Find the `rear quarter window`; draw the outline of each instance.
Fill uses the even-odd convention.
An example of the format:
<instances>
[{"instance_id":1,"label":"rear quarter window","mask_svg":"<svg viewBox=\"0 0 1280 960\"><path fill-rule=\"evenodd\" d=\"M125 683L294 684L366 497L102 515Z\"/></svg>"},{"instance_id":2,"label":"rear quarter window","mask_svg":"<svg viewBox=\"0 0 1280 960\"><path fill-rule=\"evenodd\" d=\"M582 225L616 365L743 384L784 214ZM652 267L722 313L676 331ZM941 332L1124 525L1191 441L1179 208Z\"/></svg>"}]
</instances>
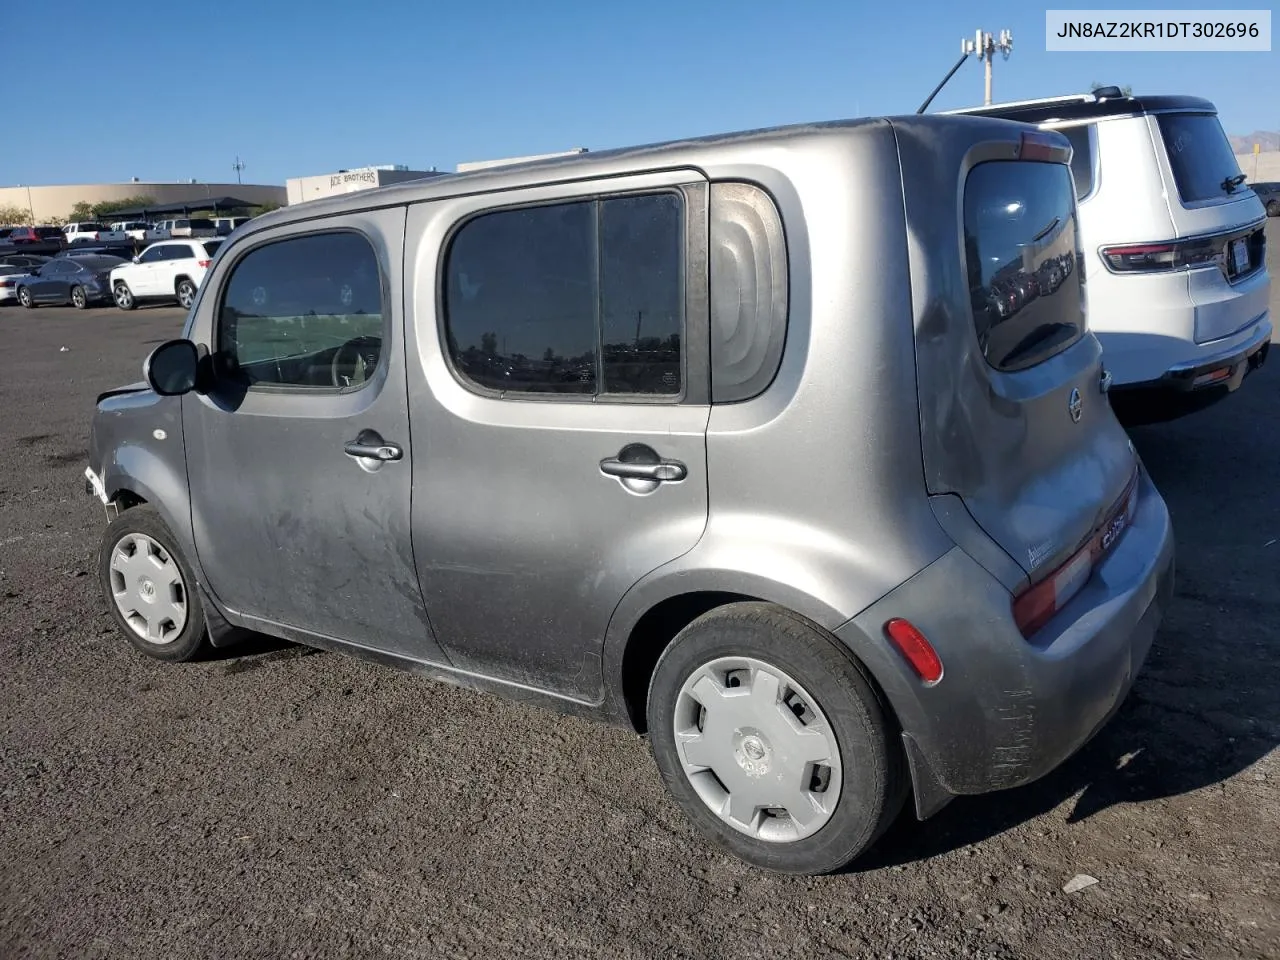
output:
<instances>
[{"instance_id":1,"label":"rear quarter window","mask_svg":"<svg viewBox=\"0 0 1280 960\"><path fill-rule=\"evenodd\" d=\"M999 371L1019 371L1040 363L1080 340L1085 330L1084 293L1081 282L1073 180L1066 165L1023 161L995 161L979 164L968 175L964 192L964 244L970 298L977 339L988 362Z\"/></svg>"},{"instance_id":2,"label":"rear quarter window","mask_svg":"<svg viewBox=\"0 0 1280 960\"><path fill-rule=\"evenodd\" d=\"M1229 142L1215 114L1183 114L1157 114L1156 119L1179 196L1184 204L1226 199L1229 195L1223 184L1227 178L1238 176L1241 172Z\"/></svg>"},{"instance_id":3,"label":"rear quarter window","mask_svg":"<svg viewBox=\"0 0 1280 960\"><path fill-rule=\"evenodd\" d=\"M1057 131L1065 136L1071 144L1073 151L1070 168L1077 198L1083 198L1091 194L1094 186L1094 168L1093 139L1091 135L1092 125L1085 125L1076 127L1064 128Z\"/></svg>"}]
</instances>

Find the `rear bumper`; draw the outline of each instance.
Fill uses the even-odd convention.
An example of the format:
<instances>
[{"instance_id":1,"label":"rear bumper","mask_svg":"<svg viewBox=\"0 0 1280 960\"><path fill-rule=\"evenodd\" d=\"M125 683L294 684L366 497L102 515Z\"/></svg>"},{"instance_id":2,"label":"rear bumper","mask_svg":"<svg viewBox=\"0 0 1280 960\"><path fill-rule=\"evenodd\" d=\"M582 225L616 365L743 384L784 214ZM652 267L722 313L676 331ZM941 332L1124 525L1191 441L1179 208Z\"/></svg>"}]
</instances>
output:
<instances>
[{"instance_id":1,"label":"rear bumper","mask_svg":"<svg viewBox=\"0 0 1280 960\"><path fill-rule=\"evenodd\" d=\"M1205 355L1171 367L1155 380L1112 386L1111 399L1118 416L1127 424L1148 423L1171 420L1208 407L1239 389L1248 375L1262 366L1268 356L1273 329L1268 314L1263 314L1246 330L1217 344L1206 344Z\"/></svg>"},{"instance_id":2,"label":"rear bumper","mask_svg":"<svg viewBox=\"0 0 1280 960\"><path fill-rule=\"evenodd\" d=\"M1174 555L1173 533L1165 504L1144 470L1135 521L1083 589L1031 642L1023 638L1012 619L1010 593L964 552L954 549L836 632L866 659L899 718L916 786L918 811L923 816L940 807L950 795L982 793L1022 785L1049 773L1086 743L1118 709L1147 655L1172 594ZM930 688L921 683L883 639L883 624L892 617L906 617L932 642L944 665L944 678Z\"/></svg>"}]
</instances>

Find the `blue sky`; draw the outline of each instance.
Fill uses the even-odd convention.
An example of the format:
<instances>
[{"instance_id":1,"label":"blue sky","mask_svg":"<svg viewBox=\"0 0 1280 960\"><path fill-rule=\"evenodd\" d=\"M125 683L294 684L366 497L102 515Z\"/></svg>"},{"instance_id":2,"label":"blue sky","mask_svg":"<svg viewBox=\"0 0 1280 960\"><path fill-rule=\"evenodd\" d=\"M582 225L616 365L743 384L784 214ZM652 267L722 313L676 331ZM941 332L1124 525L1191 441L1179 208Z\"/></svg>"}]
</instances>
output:
<instances>
[{"instance_id":1,"label":"blue sky","mask_svg":"<svg viewBox=\"0 0 1280 960\"><path fill-rule=\"evenodd\" d=\"M1046 53L1043 4L1002 2L832 3L739 1L735 3L647 2L417 2L413 0L214 0L202 2L58 0L57 21L75 26L76 47L48 43L51 18L29 3L3 17L8 50L40 50L42 94L9 118L8 148L0 153L0 184L102 182L139 179L234 181L233 160L243 158L245 182L269 182L380 162L450 170L458 162L585 147L597 149L776 124L862 115L912 112L958 56L960 41L978 29L1014 31L1014 55L995 64L995 99L1037 97L1084 90L1093 81L1131 85L1137 93L1191 93L1216 102L1228 134L1280 129L1280 53ZM935 110L981 102L982 66L971 60L933 104ZM78 74L71 111L52 108L58 70ZM21 149L12 137L21 121Z\"/></svg>"}]
</instances>

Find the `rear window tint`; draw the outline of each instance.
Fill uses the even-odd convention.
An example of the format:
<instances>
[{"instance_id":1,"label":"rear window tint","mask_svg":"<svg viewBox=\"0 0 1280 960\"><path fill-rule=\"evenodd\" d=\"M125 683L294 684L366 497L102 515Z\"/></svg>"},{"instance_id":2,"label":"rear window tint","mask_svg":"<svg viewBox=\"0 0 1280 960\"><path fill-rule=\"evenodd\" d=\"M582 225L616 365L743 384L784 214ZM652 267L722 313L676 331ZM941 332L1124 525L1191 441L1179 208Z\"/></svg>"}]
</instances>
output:
<instances>
[{"instance_id":1,"label":"rear window tint","mask_svg":"<svg viewBox=\"0 0 1280 960\"><path fill-rule=\"evenodd\" d=\"M35 230L36 235L41 238L56 238L64 236L61 228L53 227L42 227Z\"/></svg>"},{"instance_id":2,"label":"rear window tint","mask_svg":"<svg viewBox=\"0 0 1280 960\"><path fill-rule=\"evenodd\" d=\"M1067 348L1083 335L1085 325L1072 180L1066 167L1060 164L1018 161L995 161L976 165L967 178L964 195L965 248L970 295L977 339L989 363L1002 372L1030 368Z\"/></svg>"},{"instance_id":3,"label":"rear window tint","mask_svg":"<svg viewBox=\"0 0 1280 960\"><path fill-rule=\"evenodd\" d=\"M188 222L190 227L198 229L212 229L214 225L212 221L208 219L193 219Z\"/></svg>"},{"instance_id":4,"label":"rear window tint","mask_svg":"<svg viewBox=\"0 0 1280 960\"><path fill-rule=\"evenodd\" d=\"M213 256L222 244L223 241L219 240L213 240L211 241L204 241L203 246L207 254L211 257Z\"/></svg>"},{"instance_id":5,"label":"rear window tint","mask_svg":"<svg viewBox=\"0 0 1280 960\"><path fill-rule=\"evenodd\" d=\"M1223 184L1227 178L1238 176L1241 172L1229 142L1216 115L1210 114L1159 114L1157 120L1177 189L1183 203L1193 203L1213 199L1222 199L1228 196Z\"/></svg>"},{"instance_id":6,"label":"rear window tint","mask_svg":"<svg viewBox=\"0 0 1280 960\"><path fill-rule=\"evenodd\" d=\"M1093 156L1090 132L1091 125L1060 129L1056 131L1065 135L1071 144L1073 151L1070 167L1077 198L1087 197L1093 189Z\"/></svg>"}]
</instances>

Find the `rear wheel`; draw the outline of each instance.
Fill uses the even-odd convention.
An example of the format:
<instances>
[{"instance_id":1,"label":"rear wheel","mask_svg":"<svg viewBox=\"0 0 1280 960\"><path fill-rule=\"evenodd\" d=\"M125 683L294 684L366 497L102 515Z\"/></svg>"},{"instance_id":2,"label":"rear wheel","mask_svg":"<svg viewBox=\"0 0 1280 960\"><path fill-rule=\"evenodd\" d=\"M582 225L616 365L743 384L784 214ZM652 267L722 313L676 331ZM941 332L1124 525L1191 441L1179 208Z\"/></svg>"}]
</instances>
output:
<instances>
[{"instance_id":1,"label":"rear wheel","mask_svg":"<svg viewBox=\"0 0 1280 960\"><path fill-rule=\"evenodd\" d=\"M1266 212L1268 216L1275 217L1280 217L1280 200L1275 200L1273 199L1268 202L1266 206Z\"/></svg>"},{"instance_id":2,"label":"rear wheel","mask_svg":"<svg viewBox=\"0 0 1280 960\"><path fill-rule=\"evenodd\" d=\"M176 288L176 293L179 303L185 309L189 309L194 302L196 291L195 285L189 280L184 278L178 281Z\"/></svg>"},{"instance_id":3,"label":"rear wheel","mask_svg":"<svg viewBox=\"0 0 1280 960\"><path fill-rule=\"evenodd\" d=\"M907 794L907 779L894 721L856 661L828 634L787 610L764 603L742 603L716 609L690 624L662 654L651 682L648 705L649 734L655 758L669 791L700 831L725 850L756 866L787 873L820 875L840 868L864 852L898 815Z\"/></svg>"},{"instance_id":4,"label":"rear wheel","mask_svg":"<svg viewBox=\"0 0 1280 960\"><path fill-rule=\"evenodd\" d=\"M70 292L71 302L74 307L82 310L87 308L88 304L88 298L86 292L82 286L76 285L71 288Z\"/></svg>"},{"instance_id":5,"label":"rear wheel","mask_svg":"<svg viewBox=\"0 0 1280 960\"><path fill-rule=\"evenodd\" d=\"M31 309L35 307L35 301L27 287L20 287L17 292L19 301L24 308Z\"/></svg>"},{"instance_id":6,"label":"rear wheel","mask_svg":"<svg viewBox=\"0 0 1280 960\"><path fill-rule=\"evenodd\" d=\"M191 568L181 554L171 533L154 508L145 505L126 510L108 525L102 541L98 566L100 585L117 626L136 649L154 659L175 662L191 661L201 653L206 643L205 618Z\"/></svg>"},{"instance_id":7,"label":"rear wheel","mask_svg":"<svg viewBox=\"0 0 1280 960\"><path fill-rule=\"evenodd\" d=\"M123 310L133 310L136 306L136 300L130 289L125 282L121 281L116 283L113 289L113 296L117 307Z\"/></svg>"}]
</instances>

